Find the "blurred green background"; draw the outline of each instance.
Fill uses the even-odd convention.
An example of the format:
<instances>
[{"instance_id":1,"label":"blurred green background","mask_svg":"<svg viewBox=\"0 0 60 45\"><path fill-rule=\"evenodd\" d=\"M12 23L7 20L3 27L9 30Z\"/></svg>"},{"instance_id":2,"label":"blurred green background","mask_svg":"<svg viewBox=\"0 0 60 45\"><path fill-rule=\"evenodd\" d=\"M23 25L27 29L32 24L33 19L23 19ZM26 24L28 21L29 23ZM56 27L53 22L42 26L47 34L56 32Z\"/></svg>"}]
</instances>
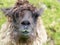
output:
<instances>
[{"instance_id":1,"label":"blurred green background","mask_svg":"<svg viewBox=\"0 0 60 45\"><path fill-rule=\"evenodd\" d=\"M30 3L39 8L41 4L44 4L46 9L43 14L42 17L45 27L47 31L48 36L48 40L46 45L60 45L60 0L29 0ZM16 1L17 0L0 0L0 8L2 8L6 7L4 8L9 7L13 6ZM1 30L1 26L6 20L6 19L3 13L0 11L0 28Z\"/></svg>"}]
</instances>

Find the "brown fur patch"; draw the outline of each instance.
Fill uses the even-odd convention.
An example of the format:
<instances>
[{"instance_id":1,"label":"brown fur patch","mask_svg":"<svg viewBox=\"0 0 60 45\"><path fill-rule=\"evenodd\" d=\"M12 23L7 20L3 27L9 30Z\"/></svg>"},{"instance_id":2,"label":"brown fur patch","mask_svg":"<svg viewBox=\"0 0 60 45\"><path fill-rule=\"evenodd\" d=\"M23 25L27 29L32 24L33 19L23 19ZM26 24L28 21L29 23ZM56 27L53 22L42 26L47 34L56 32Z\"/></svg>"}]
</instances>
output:
<instances>
[{"instance_id":1,"label":"brown fur patch","mask_svg":"<svg viewBox=\"0 0 60 45\"><path fill-rule=\"evenodd\" d=\"M44 27L43 24L41 17L38 17L36 25L36 27L34 27L35 33L35 37L31 38L33 37L29 38L31 39L29 40L25 43L20 42L18 41L12 40L10 36L12 33L11 33L13 30L14 29L11 22L14 21L10 18L14 18L12 17L8 17L8 21L4 24L3 25L0 32L0 45L43 45L43 43L45 43L47 39L47 35ZM14 7L10 10L8 10L10 11L6 14L9 15L10 12L11 16L18 11L18 13L23 14L21 13L25 10L29 10L33 12L34 13L36 9L37 8L30 4L29 3L27 0L18 0ZM13 15L15 16L14 17L16 17L18 16ZM17 39L15 40L18 40L18 36ZM20 18L22 16L21 14ZM16 26L18 26L17 24ZM13 24L14 24L14 23L13 22ZM12 35L12 37L13 37L13 36Z\"/></svg>"}]
</instances>

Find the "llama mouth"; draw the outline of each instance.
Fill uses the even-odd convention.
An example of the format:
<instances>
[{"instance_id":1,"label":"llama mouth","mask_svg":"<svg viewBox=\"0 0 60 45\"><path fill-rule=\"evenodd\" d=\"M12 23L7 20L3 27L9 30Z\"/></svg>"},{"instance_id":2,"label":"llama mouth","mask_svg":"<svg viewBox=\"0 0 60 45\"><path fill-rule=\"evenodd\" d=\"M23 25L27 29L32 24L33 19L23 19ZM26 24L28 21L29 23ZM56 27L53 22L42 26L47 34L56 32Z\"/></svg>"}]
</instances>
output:
<instances>
[{"instance_id":1,"label":"llama mouth","mask_svg":"<svg viewBox=\"0 0 60 45\"><path fill-rule=\"evenodd\" d=\"M29 32L27 30L23 30L25 31L22 31L22 35L21 35L23 39L28 39L29 37Z\"/></svg>"},{"instance_id":2,"label":"llama mouth","mask_svg":"<svg viewBox=\"0 0 60 45\"><path fill-rule=\"evenodd\" d=\"M28 34L29 32L25 30L21 32L24 34Z\"/></svg>"}]
</instances>

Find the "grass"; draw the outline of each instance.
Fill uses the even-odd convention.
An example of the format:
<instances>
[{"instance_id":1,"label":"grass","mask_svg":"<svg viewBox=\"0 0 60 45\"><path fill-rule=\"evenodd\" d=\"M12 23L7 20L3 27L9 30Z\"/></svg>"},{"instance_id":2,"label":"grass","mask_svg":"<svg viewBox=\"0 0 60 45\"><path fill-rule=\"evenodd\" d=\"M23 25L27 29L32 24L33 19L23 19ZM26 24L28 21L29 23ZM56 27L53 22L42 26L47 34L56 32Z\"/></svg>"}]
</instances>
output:
<instances>
[{"instance_id":1,"label":"grass","mask_svg":"<svg viewBox=\"0 0 60 45\"><path fill-rule=\"evenodd\" d=\"M54 41L55 45L60 45L60 2L57 0L34 0L36 1L32 0L29 0L30 2L31 3L37 7L39 7L39 3L41 6L41 3L44 3L45 4L47 8L42 16L43 21L45 26L46 27L48 36L52 38ZM3 3L2 5L0 4L0 8L6 7L10 7L14 5L15 1L16 0L10 0L12 1L8 0L0 0L0 3ZM0 14L0 29L1 27L1 26L6 20L5 16L1 13ZM49 45L51 44L46 44Z\"/></svg>"}]
</instances>

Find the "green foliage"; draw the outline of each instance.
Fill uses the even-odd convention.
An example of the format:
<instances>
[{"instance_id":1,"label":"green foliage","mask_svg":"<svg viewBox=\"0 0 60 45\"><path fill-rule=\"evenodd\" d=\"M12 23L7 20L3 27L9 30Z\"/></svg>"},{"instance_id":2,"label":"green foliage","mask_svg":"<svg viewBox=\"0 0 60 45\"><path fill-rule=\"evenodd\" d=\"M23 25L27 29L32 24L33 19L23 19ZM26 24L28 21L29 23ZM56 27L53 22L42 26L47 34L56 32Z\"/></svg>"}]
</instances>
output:
<instances>
[{"instance_id":1,"label":"green foliage","mask_svg":"<svg viewBox=\"0 0 60 45\"><path fill-rule=\"evenodd\" d=\"M57 0L30 0L28 1L37 7L40 7L38 6L42 4L41 3L45 4L47 9L45 11L43 15L42 14L42 18L44 22L45 28L46 26L48 36L52 38L54 41L55 45L60 45L60 2ZM14 5L15 1L16 0L0 0L0 8L6 7L10 7ZM0 28L1 26L6 20L5 15L4 17L2 13L0 13ZM49 45L51 44L46 44ZM3 3L3 4L2 5L2 3Z\"/></svg>"},{"instance_id":2,"label":"green foliage","mask_svg":"<svg viewBox=\"0 0 60 45\"><path fill-rule=\"evenodd\" d=\"M5 16L1 13L3 12L0 12L0 28L1 26L6 20Z\"/></svg>"}]
</instances>

